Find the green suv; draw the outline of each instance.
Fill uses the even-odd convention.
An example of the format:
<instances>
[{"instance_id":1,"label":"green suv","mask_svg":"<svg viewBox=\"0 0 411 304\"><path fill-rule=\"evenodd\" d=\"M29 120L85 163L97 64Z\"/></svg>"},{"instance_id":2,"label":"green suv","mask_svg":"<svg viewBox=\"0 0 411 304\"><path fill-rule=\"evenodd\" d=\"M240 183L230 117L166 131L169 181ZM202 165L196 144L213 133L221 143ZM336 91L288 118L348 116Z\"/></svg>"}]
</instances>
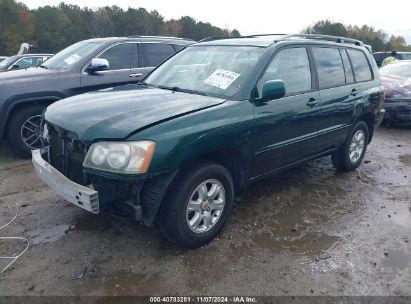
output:
<instances>
[{"instance_id":1,"label":"green suv","mask_svg":"<svg viewBox=\"0 0 411 304\"><path fill-rule=\"evenodd\" d=\"M384 96L376 65L370 52L358 41L339 37L304 35L262 35L228 39L212 39L190 46L168 59L152 72L139 85L129 85L80 95L59 101L49 106L44 113L43 139L49 147L31 152L37 174L61 196L77 206L94 213L105 211L143 221L148 227L158 223L165 235L180 246L194 248L209 242L221 231L233 208L233 201L245 192L248 184L266 176L317 158L331 155L333 164L338 170L349 171L356 169L362 161L375 129L384 117L383 102Z\"/></svg>"}]
</instances>

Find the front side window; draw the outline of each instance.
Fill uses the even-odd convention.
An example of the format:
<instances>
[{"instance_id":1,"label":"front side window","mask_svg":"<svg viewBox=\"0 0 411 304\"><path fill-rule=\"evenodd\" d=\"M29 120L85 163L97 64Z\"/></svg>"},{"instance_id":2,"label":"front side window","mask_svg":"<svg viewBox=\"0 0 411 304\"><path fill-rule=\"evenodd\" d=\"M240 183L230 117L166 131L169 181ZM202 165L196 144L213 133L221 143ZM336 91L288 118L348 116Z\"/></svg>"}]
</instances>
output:
<instances>
[{"instance_id":1,"label":"front side window","mask_svg":"<svg viewBox=\"0 0 411 304\"><path fill-rule=\"evenodd\" d=\"M99 58L107 59L109 63L109 70L115 70L130 69L131 65L132 57L132 50L133 44L129 43L120 44L113 46L100 55Z\"/></svg>"},{"instance_id":2,"label":"front side window","mask_svg":"<svg viewBox=\"0 0 411 304\"><path fill-rule=\"evenodd\" d=\"M345 76L344 69L342 61L339 50L337 48L317 47L313 47L312 49L317 69L319 81L319 85L320 89L324 89L344 85L345 83Z\"/></svg>"},{"instance_id":3,"label":"front side window","mask_svg":"<svg viewBox=\"0 0 411 304\"><path fill-rule=\"evenodd\" d=\"M281 80L285 83L286 95L290 94L309 91L311 90L311 76L310 65L306 47L298 47L296 48L290 48L280 51L274 58L263 75L258 87L261 96L262 87L266 81L273 80Z\"/></svg>"},{"instance_id":4,"label":"front side window","mask_svg":"<svg viewBox=\"0 0 411 304\"><path fill-rule=\"evenodd\" d=\"M364 53L360 50L348 49L348 53L350 57L353 67L354 72L356 79L357 82L360 82L372 80L372 73L367 59Z\"/></svg>"},{"instance_id":5,"label":"front side window","mask_svg":"<svg viewBox=\"0 0 411 304\"><path fill-rule=\"evenodd\" d=\"M144 82L145 84L166 89L190 92L207 95L223 97L230 97L237 93L239 89L246 80L251 72L255 67L265 49L264 48L248 46L212 46L200 45L186 48L168 60L149 75Z\"/></svg>"},{"instance_id":6,"label":"front side window","mask_svg":"<svg viewBox=\"0 0 411 304\"><path fill-rule=\"evenodd\" d=\"M175 53L175 51L173 45L169 44L149 43L145 44L144 45L146 52L146 66L149 67L155 67L157 66L170 56Z\"/></svg>"}]
</instances>

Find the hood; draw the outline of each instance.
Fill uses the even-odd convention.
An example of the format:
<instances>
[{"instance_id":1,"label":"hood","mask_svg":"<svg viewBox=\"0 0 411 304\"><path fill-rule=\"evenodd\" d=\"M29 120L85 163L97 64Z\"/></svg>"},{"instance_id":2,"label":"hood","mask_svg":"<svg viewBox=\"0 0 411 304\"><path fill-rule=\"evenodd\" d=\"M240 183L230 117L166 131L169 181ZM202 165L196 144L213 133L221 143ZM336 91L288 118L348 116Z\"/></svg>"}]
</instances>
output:
<instances>
[{"instance_id":1,"label":"hood","mask_svg":"<svg viewBox=\"0 0 411 304\"><path fill-rule=\"evenodd\" d=\"M50 75L58 73L58 71L35 67L37 68L32 68L17 70L12 70L5 72L0 73L0 85L9 84L13 84L20 83L21 86L28 81L36 80L41 79L45 77L50 77Z\"/></svg>"},{"instance_id":2,"label":"hood","mask_svg":"<svg viewBox=\"0 0 411 304\"><path fill-rule=\"evenodd\" d=\"M69 81L71 79L64 78L65 74L55 70L40 68L27 68L29 69L15 70L0 73L0 100L5 99L16 95L31 94L39 92L43 92L46 90L55 91L65 87L65 81ZM56 81L59 77L62 81ZM53 85L49 84L53 81Z\"/></svg>"},{"instance_id":3,"label":"hood","mask_svg":"<svg viewBox=\"0 0 411 304\"><path fill-rule=\"evenodd\" d=\"M385 96L386 100L398 99L402 100L407 99L411 100L411 78L405 78L397 76L391 75L381 75L382 84L384 88Z\"/></svg>"},{"instance_id":4,"label":"hood","mask_svg":"<svg viewBox=\"0 0 411 304\"><path fill-rule=\"evenodd\" d=\"M124 139L140 129L185 114L221 104L226 100L218 98L172 91L135 85L129 85L121 87L79 95L59 101L48 107L44 115L46 120L52 124L74 133L82 140L88 142L97 139Z\"/></svg>"}]
</instances>

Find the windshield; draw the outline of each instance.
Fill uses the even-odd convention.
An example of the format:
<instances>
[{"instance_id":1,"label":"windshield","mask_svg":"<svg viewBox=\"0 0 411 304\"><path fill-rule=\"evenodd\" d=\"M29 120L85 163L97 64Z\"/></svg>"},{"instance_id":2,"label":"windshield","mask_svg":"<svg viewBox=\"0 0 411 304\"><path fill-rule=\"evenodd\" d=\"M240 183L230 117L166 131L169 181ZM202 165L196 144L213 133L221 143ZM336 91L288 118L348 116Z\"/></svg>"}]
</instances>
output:
<instances>
[{"instance_id":1,"label":"windshield","mask_svg":"<svg viewBox=\"0 0 411 304\"><path fill-rule=\"evenodd\" d=\"M14 62L16 59L17 58L13 56L13 57L6 58L6 59L1 62L0 63L0 70L3 70L8 68L10 64Z\"/></svg>"},{"instance_id":2,"label":"windshield","mask_svg":"<svg viewBox=\"0 0 411 304\"><path fill-rule=\"evenodd\" d=\"M226 97L230 97L234 95L246 80L249 74L255 66L259 58L264 51L264 48L245 46L194 46L187 48L168 60L151 74L145 81L146 84L158 87L184 91L191 91L196 93Z\"/></svg>"},{"instance_id":3,"label":"windshield","mask_svg":"<svg viewBox=\"0 0 411 304\"><path fill-rule=\"evenodd\" d=\"M391 75L407 78L411 78L411 62L394 62L396 63L392 63L385 66L380 69L380 74Z\"/></svg>"},{"instance_id":4,"label":"windshield","mask_svg":"<svg viewBox=\"0 0 411 304\"><path fill-rule=\"evenodd\" d=\"M61 51L52 57L41 66L49 69L66 70L70 68L77 62L83 58L89 56L93 53L100 47L102 46L103 42L81 42L74 44Z\"/></svg>"}]
</instances>

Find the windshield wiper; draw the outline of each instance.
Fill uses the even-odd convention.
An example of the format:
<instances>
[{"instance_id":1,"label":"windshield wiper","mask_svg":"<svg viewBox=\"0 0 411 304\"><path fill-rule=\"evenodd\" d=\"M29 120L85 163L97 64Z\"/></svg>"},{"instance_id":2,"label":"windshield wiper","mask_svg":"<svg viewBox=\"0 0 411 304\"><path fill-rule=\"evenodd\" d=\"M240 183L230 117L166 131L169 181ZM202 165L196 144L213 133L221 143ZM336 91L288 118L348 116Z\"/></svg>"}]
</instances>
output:
<instances>
[{"instance_id":1,"label":"windshield wiper","mask_svg":"<svg viewBox=\"0 0 411 304\"><path fill-rule=\"evenodd\" d=\"M161 89L172 90L170 91L177 92L181 92L186 93L199 95L208 96L208 94L198 91L195 90L185 89L175 86L171 87L165 86L155 86Z\"/></svg>"},{"instance_id":2,"label":"windshield wiper","mask_svg":"<svg viewBox=\"0 0 411 304\"><path fill-rule=\"evenodd\" d=\"M45 69L50 69L44 65L40 65L39 67Z\"/></svg>"}]
</instances>

